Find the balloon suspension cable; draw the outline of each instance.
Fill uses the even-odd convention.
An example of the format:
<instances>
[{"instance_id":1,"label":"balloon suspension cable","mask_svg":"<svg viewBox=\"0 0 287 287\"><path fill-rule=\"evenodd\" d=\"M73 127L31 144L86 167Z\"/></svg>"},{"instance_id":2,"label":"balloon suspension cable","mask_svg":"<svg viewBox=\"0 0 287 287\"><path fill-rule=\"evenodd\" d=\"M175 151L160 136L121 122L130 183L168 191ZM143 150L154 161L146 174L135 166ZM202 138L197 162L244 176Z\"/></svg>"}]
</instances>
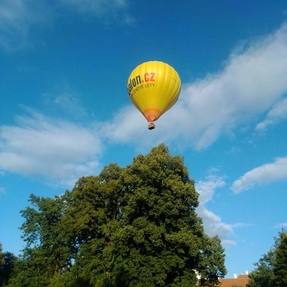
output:
<instances>
[{"instance_id":1,"label":"balloon suspension cable","mask_svg":"<svg viewBox=\"0 0 287 287\"><path fill-rule=\"evenodd\" d=\"M148 125L148 129L150 130L155 129L155 126L154 122L149 122Z\"/></svg>"}]
</instances>

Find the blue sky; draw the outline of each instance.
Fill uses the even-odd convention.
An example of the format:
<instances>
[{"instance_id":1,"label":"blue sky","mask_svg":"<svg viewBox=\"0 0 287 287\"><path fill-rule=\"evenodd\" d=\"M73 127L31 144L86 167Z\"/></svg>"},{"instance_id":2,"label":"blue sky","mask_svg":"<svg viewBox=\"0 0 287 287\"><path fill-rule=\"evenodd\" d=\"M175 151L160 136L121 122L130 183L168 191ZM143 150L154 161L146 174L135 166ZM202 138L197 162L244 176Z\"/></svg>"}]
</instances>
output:
<instances>
[{"instance_id":1,"label":"blue sky","mask_svg":"<svg viewBox=\"0 0 287 287\"><path fill-rule=\"evenodd\" d=\"M97 174L107 163L116 162L123 166L128 165L136 154L148 152L151 147L164 141L172 153L182 155L200 194L200 204L197 212L203 219L206 231L209 235L219 235L226 250L226 263L229 275L252 269L255 262L272 246L274 238L282 226L287 226L287 154L286 145L287 123L287 1L206 1L175 1L84 0L0 0L0 7L0 199L0 241L6 251L19 252L23 246L19 229L22 222L20 211L27 206L30 192L40 196L55 196L70 188L79 176ZM145 120L131 104L126 91L127 76L135 66L146 60L159 60L167 62L176 68L182 79L183 87L178 103L157 121L157 128L151 132L147 130Z\"/></svg>"}]
</instances>

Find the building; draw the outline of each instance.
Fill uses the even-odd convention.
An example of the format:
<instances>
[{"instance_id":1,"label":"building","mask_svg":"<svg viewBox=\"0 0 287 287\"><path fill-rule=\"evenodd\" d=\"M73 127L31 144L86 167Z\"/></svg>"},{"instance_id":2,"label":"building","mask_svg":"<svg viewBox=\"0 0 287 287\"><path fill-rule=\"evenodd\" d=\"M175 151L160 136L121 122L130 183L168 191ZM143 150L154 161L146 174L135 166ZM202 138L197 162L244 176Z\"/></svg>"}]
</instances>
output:
<instances>
[{"instance_id":1,"label":"building","mask_svg":"<svg viewBox=\"0 0 287 287\"><path fill-rule=\"evenodd\" d=\"M220 287L246 287L248 282L249 282L249 278L247 274L244 275L234 276L234 278L228 278L220 280L221 282Z\"/></svg>"}]
</instances>

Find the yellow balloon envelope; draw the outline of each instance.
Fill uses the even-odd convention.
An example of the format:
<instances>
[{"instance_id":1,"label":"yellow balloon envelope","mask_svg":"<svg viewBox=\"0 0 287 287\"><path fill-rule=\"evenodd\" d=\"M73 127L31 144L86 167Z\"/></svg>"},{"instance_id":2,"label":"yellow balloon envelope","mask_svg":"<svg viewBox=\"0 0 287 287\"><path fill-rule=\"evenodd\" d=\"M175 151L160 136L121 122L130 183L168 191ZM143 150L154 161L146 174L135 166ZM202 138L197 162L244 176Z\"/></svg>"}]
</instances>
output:
<instances>
[{"instance_id":1,"label":"yellow balloon envelope","mask_svg":"<svg viewBox=\"0 0 287 287\"><path fill-rule=\"evenodd\" d=\"M131 73L128 79L128 92L134 104L144 116L147 120L149 129L153 129L155 127L154 122L178 100L181 87L181 81L179 76L175 69L166 63L158 61L148 61L137 66Z\"/></svg>"}]
</instances>

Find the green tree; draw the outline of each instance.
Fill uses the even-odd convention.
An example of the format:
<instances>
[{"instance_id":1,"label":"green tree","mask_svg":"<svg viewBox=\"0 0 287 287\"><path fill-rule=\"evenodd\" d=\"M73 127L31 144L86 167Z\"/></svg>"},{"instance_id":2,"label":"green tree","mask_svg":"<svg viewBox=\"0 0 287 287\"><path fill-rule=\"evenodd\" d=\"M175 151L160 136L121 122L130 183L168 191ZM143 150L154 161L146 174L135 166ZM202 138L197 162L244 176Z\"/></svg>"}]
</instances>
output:
<instances>
[{"instance_id":1,"label":"green tree","mask_svg":"<svg viewBox=\"0 0 287 287\"><path fill-rule=\"evenodd\" d=\"M8 252L2 252L2 248L0 243L0 287L5 286L5 285L8 281L13 271L16 261L17 258L12 253Z\"/></svg>"},{"instance_id":2,"label":"green tree","mask_svg":"<svg viewBox=\"0 0 287 287\"><path fill-rule=\"evenodd\" d=\"M268 253L263 255L260 259L258 263L256 263L256 269L252 272L251 272L249 276L250 278L250 283L246 286L251 287L273 287L274 277L273 271L274 259L274 250L270 250Z\"/></svg>"},{"instance_id":3,"label":"green tree","mask_svg":"<svg viewBox=\"0 0 287 287\"><path fill-rule=\"evenodd\" d=\"M0 242L0 264L1 266L4 262L4 255L2 250L2 246Z\"/></svg>"},{"instance_id":4,"label":"green tree","mask_svg":"<svg viewBox=\"0 0 287 287\"><path fill-rule=\"evenodd\" d=\"M200 274L204 285L216 286L219 278L225 275L224 253L218 238L209 238L204 232L201 220L197 215L198 195L181 157L171 156L164 144L152 149L147 156L139 155L126 169L114 164L108 166L97 176L84 177L79 180L72 191L54 199L31 197L32 206L23 211L25 222L22 228L27 245L22 259L18 266L18 270L10 284L14 287L36 286L71 287L90 286L101 287L132 286L130 287L153 286L197 286L197 275Z\"/></svg>"},{"instance_id":5,"label":"green tree","mask_svg":"<svg viewBox=\"0 0 287 287\"><path fill-rule=\"evenodd\" d=\"M275 251L274 274L274 287L278 287L287 286L287 233L285 232L281 232L279 236L279 241L277 247Z\"/></svg>"},{"instance_id":6,"label":"green tree","mask_svg":"<svg viewBox=\"0 0 287 287\"><path fill-rule=\"evenodd\" d=\"M64 195L53 199L38 197L31 195L30 200L31 206L22 211L22 216L26 219L21 228L23 232L23 238L26 242L26 247L21 257L15 267L14 277L9 281L10 287L41 287L45 287L49 286L51 278L61 272L67 270L71 264L70 251L70 244L62 234L62 230L61 219L65 211L67 204L68 192Z\"/></svg>"},{"instance_id":7,"label":"green tree","mask_svg":"<svg viewBox=\"0 0 287 287\"><path fill-rule=\"evenodd\" d=\"M263 256L256 265L256 267L254 271L250 273L249 278L250 276L250 282L247 287L280 287L287 286L287 233L283 230L276 239L273 247L270 251L263 255Z\"/></svg>"},{"instance_id":8,"label":"green tree","mask_svg":"<svg viewBox=\"0 0 287 287\"><path fill-rule=\"evenodd\" d=\"M226 271L224 267L224 250L221 245L220 239L218 237L210 238L205 235L204 240L205 247L203 250L203 255L201 258L201 262L199 270L201 270L201 278L200 282L202 286L209 287L213 287L218 285L218 279L224 277Z\"/></svg>"}]
</instances>

